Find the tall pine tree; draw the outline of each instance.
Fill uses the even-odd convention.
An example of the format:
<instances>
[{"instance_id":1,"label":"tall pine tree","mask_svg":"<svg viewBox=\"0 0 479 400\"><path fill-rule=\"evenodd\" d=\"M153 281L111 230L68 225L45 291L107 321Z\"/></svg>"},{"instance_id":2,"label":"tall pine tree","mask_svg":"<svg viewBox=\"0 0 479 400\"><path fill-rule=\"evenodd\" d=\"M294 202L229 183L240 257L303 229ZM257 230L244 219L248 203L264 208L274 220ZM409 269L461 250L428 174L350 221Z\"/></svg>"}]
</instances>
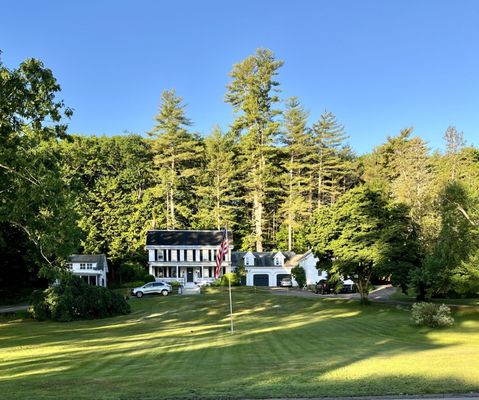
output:
<instances>
[{"instance_id":1,"label":"tall pine tree","mask_svg":"<svg viewBox=\"0 0 479 400\"><path fill-rule=\"evenodd\" d=\"M232 126L232 131L239 137L240 151L240 170L245 191L245 199L251 208L251 225L250 244L254 244L257 251L263 251L265 236L266 215L274 215L274 210L267 210L268 194L275 193L274 180L276 176L275 165L275 158L276 150L273 145L274 137L277 133L279 128L279 122L274 118L281 112L273 107L280 100L275 93L279 84L274 78L277 74L277 70L283 65L282 61L276 60L274 55L269 49L258 49L256 54L248 57L234 66L230 74L232 80L227 86L228 91L224 100L232 105L237 117Z\"/></svg>"},{"instance_id":2,"label":"tall pine tree","mask_svg":"<svg viewBox=\"0 0 479 400\"><path fill-rule=\"evenodd\" d=\"M321 116L318 122L313 124L312 131L313 140L315 148L315 153L313 161L313 171L310 177L310 204L311 212L314 208L318 209L323 205L332 205L344 190L344 180L348 171L347 160L341 154L347 138L344 128L336 119L333 113L325 111ZM316 204L313 206L314 198Z\"/></svg>"},{"instance_id":3,"label":"tall pine tree","mask_svg":"<svg viewBox=\"0 0 479 400\"><path fill-rule=\"evenodd\" d=\"M205 164L196 188L196 192L199 197L199 208L197 218L194 225L198 228L209 229L220 229L226 227L233 228L235 224L235 218L238 208L236 184L234 180L236 175L236 167L234 161L234 139L231 133L223 134L219 126L215 126L212 132L205 140Z\"/></svg>"},{"instance_id":4,"label":"tall pine tree","mask_svg":"<svg viewBox=\"0 0 479 400\"><path fill-rule=\"evenodd\" d=\"M308 114L301 105L296 97L292 97L287 101L284 116L282 138L282 143L284 146L285 157L283 163L284 173L282 179L285 193L284 200L280 209L283 219L283 223L287 231L287 245L288 251L292 251L294 233L301 225L305 220L308 213L307 198L308 194L307 179L307 175L310 171L310 163L312 156L312 143L310 133L307 127Z\"/></svg>"},{"instance_id":5,"label":"tall pine tree","mask_svg":"<svg viewBox=\"0 0 479 400\"><path fill-rule=\"evenodd\" d=\"M461 152L465 146L465 142L463 137L463 133L457 131L456 127L452 126L449 126L444 134L444 138L446 142L446 159L443 164L449 171L449 179L454 180L456 179L458 170L460 168L461 158Z\"/></svg>"},{"instance_id":6,"label":"tall pine tree","mask_svg":"<svg viewBox=\"0 0 479 400\"><path fill-rule=\"evenodd\" d=\"M153 147L155 154L154 160L158 173L158 184L164 197L166 206L166 228L171 229L189 226L196 202L190 189L194 184L194 178L199 175L199 162L201 155L201 142L198 136L189 132L187 128L191 125L191 121L186 117L185 108L181 97L177 96L175 90L167 90L162 93L159 111L155 118L157 124L149 134L154 138Z\"/></svg>"}]
</instances>

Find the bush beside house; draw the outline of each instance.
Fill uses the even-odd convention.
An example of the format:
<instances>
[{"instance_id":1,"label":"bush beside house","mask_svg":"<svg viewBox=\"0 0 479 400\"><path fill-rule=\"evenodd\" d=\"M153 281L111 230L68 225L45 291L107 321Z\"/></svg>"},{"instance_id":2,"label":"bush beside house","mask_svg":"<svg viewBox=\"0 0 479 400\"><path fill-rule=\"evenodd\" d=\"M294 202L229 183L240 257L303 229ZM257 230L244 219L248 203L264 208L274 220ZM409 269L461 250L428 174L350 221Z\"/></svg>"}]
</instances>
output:
<instances>
[{"instance_id":1,"label":"bush beside house","mask_svg":"<svg viewBox=\"0 0 479 400\"><path fill-rule=\"evenodd\" d=\"M101 318L130 313L130 307L124 297L104 287L87 285L82 279L77 276L70 275L63 278L60 284L48 288L44 290L38 290L32 293L30 312L33 317L38 320L47 320L49 319L62 322L84 319L92 319Z\"/></svg>"},{"instance_id":2,"label":"bush beside house","mask_svg":"<svg viewBox=\"0 0 479 400\"><path fill-rule=\"evenodd\" d=\"M305 286L306 282L306 272L304 268L300 266L295 267L291 269L291 274L298 284L298 288L302 288Z\"/></svg>"},{"instance_id":3,"label":"bush beside house","mask_svg":"<svg viewBox=\"0 0 479 400\"><path fill-rule=\"evenodd\" d=\"M221 287L229 286L229 279L231 282L231 286L239 286L240 284L240 280L237 274L235 273L227 273L223 275L218 279L214 281L213 286L223 286Z\"/></svg>"}]
</instances>

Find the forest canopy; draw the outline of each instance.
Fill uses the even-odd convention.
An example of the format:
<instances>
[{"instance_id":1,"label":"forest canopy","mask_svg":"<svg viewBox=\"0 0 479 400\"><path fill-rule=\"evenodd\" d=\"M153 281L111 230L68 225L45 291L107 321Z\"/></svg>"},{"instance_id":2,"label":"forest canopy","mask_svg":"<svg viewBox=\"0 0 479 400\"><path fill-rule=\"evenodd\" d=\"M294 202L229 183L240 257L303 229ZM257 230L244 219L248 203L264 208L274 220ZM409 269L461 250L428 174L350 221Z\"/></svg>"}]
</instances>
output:
<instances>
[{"instance_id":1,"label":"forest canopy","mask_svg":"<svg viewBox=\"0 0 479 400\"><path fill-rule=\"evenodd\" d=\"M144 135L88 136L68 133L66 121L74 115L59 99L60 88L51 71L39 60L29 59L12 70L0 63L0 249L2 255L0 287L4 289L18 276L41 274L47 278L63 267L67 256L73 252L106 252L114 271L126 262L145 263L144 242L147 229L218 229L226 226L234 231L235 249L260 251L275 250L305 252L311 247L331 271L344 267L357 276L362 274L357 265L367 265L367 273L388 276L405 290L413 287L422 297L448 293L475 294L479 289L479 150L466 144L462 133L452 125L444 129L445 151L432 150L410 127L402 130L369 153L358 157L349 145L347 130L331 110L324 111L317 121L310 123L308 109L297 96L281 98L280 70L283 64L269 49L261 49L233 66L225 93L225 102L231 105L234 118L229 127L215 126L209 134L192 131L184 99L173 89L164 90L151 130ZM367 214L364 204L369 204L378 212ZM381 227L373 236L371 226Z\"/></svg>"}]
</instances>

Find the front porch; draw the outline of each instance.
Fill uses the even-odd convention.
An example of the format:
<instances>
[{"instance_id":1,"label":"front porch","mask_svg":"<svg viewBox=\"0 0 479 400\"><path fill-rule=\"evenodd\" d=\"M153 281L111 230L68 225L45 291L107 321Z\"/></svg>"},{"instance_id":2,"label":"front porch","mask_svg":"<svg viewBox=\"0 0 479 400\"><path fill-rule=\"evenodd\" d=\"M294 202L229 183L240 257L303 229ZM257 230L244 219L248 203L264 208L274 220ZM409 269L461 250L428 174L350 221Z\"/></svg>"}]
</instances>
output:
<instances>
[{"instance_id":1,"label":"front porch","mask_svg":"<svg viewBox=\"0 0 479 400\"><path fill-rule=\"evenodd\" d=\"M215 266L153 266L149 265L150 273L158 280L166 282L174 282L176 281L182 284L189 282L195 283L201 285L205 285L213 283L215 279L214 274ZM226 273L226 267L221 267L220 276Z\"/></svg>"},{"instance_id":2,"label":"front porch","mask_svg":"<svg viewBox=\"0 0 479 400\"><path fill-rule=\"evenodd\" d=\"M214 278L198 278L192 283L194 283L200 286L207 286L212 284L215 280ZM179 284L184 285L186 282L185 278L173 278L157 277L156 280L159 281L168 282L166 283L176 282L181 283Z\"/></svg>"},{"instance_id":3,"label":"front porch","mask_svg":"<svg viewBox=\"0 0 479 400\"><path fill-rule=\"evenodd\" d=\"M75 273L73 274L78 276L86 283L93 286L104 286L104 282L100 274L96 274L81 272L83 273Z\"/></svg>"}]
</instances>

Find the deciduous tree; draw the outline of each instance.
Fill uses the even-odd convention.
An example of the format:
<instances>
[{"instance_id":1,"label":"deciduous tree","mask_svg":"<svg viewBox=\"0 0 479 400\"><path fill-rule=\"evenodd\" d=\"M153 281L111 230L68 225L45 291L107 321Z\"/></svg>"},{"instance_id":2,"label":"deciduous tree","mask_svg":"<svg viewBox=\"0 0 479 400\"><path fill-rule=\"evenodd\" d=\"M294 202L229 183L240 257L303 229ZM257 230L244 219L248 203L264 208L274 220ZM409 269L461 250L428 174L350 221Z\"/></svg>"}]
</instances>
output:
<instances>
[{"instance_id":1,"label":"deciduous tree","mask_svg":"<svg viewBox=\"0 0 479 400\"><path fill-rule=\"evenodd\" d=\"M60 173L59 164L59 155L56 149L57 139L66 138L66 125L63 121L72 115L72 111L56 98L60 91L60 87L53 75L52 71L45 67L41 61L30 59L21 63L17 69L9 69L0 62L0 225L5 229L17 229L22 231L35 246L39 256L37 260L43 267L42 271L47 275L63 263L66 257L77 245L77 237L75 225L75 214L72 208L73 203ZM6 232L0 232L0 237L7 238Z\"/></svg>"},{"instance_id":2,"label":"deciduous tree","mask_svg":"<svg viewBox=\"0 0 479 400\"><path fill-rule=\"evenodd\" d=\"M394 274L400 267L412 262L409 252L400 252L401 248L406 249L409 244L409 238L410 224L403 209L390 206L383 194L364 185L352 189L344 195L332 207L323 207L318 210L312 222L310 241L315 253L319 257L321 268L353 279L359 291L362 302L367 302L370 282L373 273L379 274L385 271Z\"/></svg>"}]
</instances>

